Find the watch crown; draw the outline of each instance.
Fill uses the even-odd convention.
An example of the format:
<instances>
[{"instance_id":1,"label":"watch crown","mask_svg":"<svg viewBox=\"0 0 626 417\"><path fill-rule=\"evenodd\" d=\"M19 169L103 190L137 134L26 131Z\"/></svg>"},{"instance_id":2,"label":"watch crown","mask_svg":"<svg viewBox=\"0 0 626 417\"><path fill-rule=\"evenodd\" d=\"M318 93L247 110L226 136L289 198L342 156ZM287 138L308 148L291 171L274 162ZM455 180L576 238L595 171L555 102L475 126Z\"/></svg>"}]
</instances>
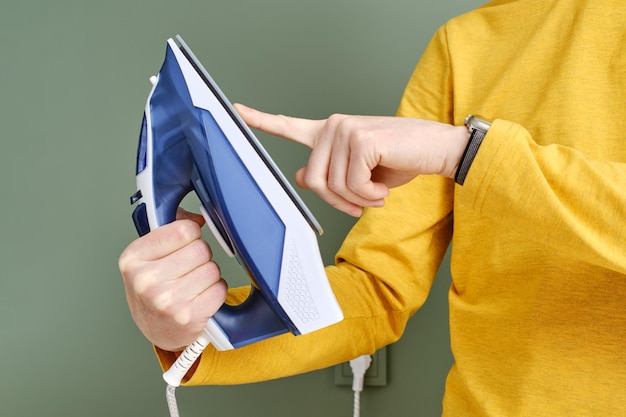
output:
<instances>
[{"instance_id":1,"label":"watch crown","mask_svg":"<svg viewBox=\"0 0 626 417\"><path fill-rule=\"evenodd\" d=\"M480 116L470 114L466 116L464 125L471 130L477 129L485 132L491 127L491 123L485 120Z\"/></svg>"}]
</instances>

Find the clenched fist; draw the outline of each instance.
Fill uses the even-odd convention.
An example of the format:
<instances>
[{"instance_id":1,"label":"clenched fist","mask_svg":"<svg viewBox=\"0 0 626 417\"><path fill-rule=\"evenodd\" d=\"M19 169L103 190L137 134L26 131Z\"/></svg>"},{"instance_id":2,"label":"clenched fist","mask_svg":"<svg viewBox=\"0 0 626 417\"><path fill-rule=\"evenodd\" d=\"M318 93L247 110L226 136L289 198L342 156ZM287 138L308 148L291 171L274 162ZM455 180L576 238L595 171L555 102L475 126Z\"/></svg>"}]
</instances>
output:
<instances>
[{"instance_id":1,"label":"clenched fist","mask_svg":"<svg viewBox=\"0 0 626 417\"><path fill-rule=\"evenodd\" d=\"M227 292L227 283L221 278L219 266L212 260L212 250L202 238L201 226L204 222L201 216L195 215L179 209L177 220L153 231L129 244L119 257L119 268L124 281L127 301L134 321L148 340L162 349L170 351L182 350L194 341L204 328L207 322L224 303Z\"/></svg>"}]
</instances>

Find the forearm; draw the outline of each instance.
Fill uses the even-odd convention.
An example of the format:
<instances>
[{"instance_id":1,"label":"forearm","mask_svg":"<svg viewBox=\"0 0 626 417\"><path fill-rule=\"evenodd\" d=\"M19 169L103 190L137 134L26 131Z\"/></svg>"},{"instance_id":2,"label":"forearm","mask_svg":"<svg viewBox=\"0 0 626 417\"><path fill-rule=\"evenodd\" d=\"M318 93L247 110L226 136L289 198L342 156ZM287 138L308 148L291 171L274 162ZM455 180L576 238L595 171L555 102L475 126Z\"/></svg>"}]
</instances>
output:
<instances>
[{"instance_id":1,"label":"forearm","mask_svg":"<svg viewBox=\"0 0 626 417\"><path fill-rule=\"evenodd\" d=\"M572 148L558 145L538 146L529 133L519 125L503 121L495 121L470 169L470 176L463 187L457 187L457 204L461 204L492 218L499 219L509 228L520 230L541 230L541 235L529 236L577 259L626 274L626 171L626 164L604 160L590 160L582 153Z\"/></svg>"},{"instance_id":2,"label":"forearm","mask_svg":"<svg viewBox=\"0 0 626 417\"><path fill-rule=\"evenodd\" d=\"M395 310L389 309L378 300L368 300L367 308L363 309L361 291L375 292L370 284L361 285L362 279L370 280L366 277L341 277L330 272L338 278L334 280L333 287L343 308L345 317L340 323L306 335L294 336L289 333L275 337L244 347L229 351L216 351L211 345L206 349L187 383L193 385L221 385L250 383L290 376L328 367L367 353L372 353L378 348L398 339L408 319L409 309ZM176 357L173 353L156 350L163 369L168 368Z\"/></svg>"},{"instance_id":3,"label":"forearm","mask_svg":"<svg viewBox=\"0 0 626 417\"><path fill-rule=\"evenodd\" d=\"M346 317L339 324L302 336L283 335L231 351L217 352L211 346L205 351L189 384L237 384L267 380L306 372L330 366L376 350L380 347L396 341L401 335L409 318L424 303L451 236L451 184L437 175L422 178L393 192L384 208L367 210L348 236L337 255L337 265L326 268L330 283ZM173 353L157 351L163 367L167 368L176 357ZM237 290L237 302L246 297Z\"/></svg>"}]
</instances>

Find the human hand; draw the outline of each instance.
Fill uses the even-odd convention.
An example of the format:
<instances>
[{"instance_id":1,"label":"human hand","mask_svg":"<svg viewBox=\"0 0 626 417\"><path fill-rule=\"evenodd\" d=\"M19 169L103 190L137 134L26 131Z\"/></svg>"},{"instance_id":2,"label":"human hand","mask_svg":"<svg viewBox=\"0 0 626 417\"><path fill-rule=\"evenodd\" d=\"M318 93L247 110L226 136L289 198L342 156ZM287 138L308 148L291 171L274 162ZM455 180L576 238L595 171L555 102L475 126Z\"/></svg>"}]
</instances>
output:
<instances>
[{"instance_id":1,"label":"human hand","mask_svg":"<svg viewBox=\"0 0 626 417\"><path fill-rule=\"evenodd\" d=\"M204 222L203 217L179 209L176 221L158 228L130 243L119 257L119 268L124 281L127 301L133 319L146 338L155 345L165 350L172 351L180 350L192 343L203 330L207 322L224 303L227 291L227 285L221 277L218 265L211 260L212 256L211 248L201 237L201 227Z\"/></svg>"},{"instance_id":2,"label":"human hand","mask_svg":"<svg viewBox=\"0 0 626 417\"><path fill-rule=\"evenodd\" d=\"M435 174L453 178L455 174L464 150L469 140L469 133L465 127L412 118L371 116L355 116L335 114L324 120L312 120L265 113L236 103L235 109L249 126L305 145L312 149L307 166L296 172L296 181L300 187L314 191L327 202L338 209L354 216L360 216L363 206L381 207L391 188L405 184L418 175Z\"/></svg>"}]
</instances>

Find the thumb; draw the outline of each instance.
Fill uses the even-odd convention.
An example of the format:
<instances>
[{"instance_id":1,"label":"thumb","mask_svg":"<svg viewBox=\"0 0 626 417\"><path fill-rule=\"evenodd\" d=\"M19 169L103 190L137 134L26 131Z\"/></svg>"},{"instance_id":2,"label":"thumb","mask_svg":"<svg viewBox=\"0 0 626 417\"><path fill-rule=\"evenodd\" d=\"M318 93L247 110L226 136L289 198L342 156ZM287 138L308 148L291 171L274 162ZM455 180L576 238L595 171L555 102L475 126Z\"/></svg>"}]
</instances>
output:
<instances>
[{"instance_id":1,"label":"thumb","mask_svg":"<svg viewBox=\"0 0 626 417\"><path fill-rule=\"evenodd\" d=\"M199 214L190 212L186 210L181 207L178 207L177 210L176 215L176 219L179 220L187 219L196 222L199 226L203 226L205 224L205 220L203 216Z\"/></svg>"}]
</instances>

